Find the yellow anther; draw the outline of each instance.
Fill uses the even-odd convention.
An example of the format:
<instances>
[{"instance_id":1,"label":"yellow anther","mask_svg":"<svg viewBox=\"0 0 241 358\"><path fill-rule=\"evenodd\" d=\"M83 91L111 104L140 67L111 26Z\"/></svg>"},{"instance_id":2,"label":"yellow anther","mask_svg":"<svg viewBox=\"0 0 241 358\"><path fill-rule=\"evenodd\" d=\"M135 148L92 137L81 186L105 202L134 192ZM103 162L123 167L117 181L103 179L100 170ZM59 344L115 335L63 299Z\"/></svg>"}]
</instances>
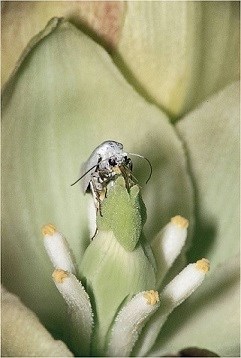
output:
<instances>
[{"instance_id":1,"label":"yellow anther","mask_svg":"<svg viewBox=\"0 0 241 358\"><path fill-rule=\"evenodd\" d=\"M153 305L155 305L158 301L159 303L159 295L157 291L151 290L150 291L146 291L144 294L144 296L147 300L148 304Z\"/></svg>"},{"instance_id":2,"label":"yellow anther","mask_svg":"<svg viewBox=\"0 0 241 358\"><path fill-rule=\"evenodd\" d=\"M45 235L50 235L50 236L54 235L57 230L56 230L55 226L51 224L46 224L48 225L44 225L42 228L42 234Z\"/></svg>"},{"instance_id":3,"label":"yellow anther","mask_svg":"<svg viewBox=\"0 0 241 358\"><path fill-rule=\"evenodd\" d=\"M203 259L197 261L196 264L197 269L202 271L206 273L207 272L208 272L210 268L210 264L208 260L204 258L201 258Z\"/></svg>"},{"instance_id":4,"label":"yellow anther","mask_svg":"<svg viewBox=\"0 0 241 358\"><path fill-rule=\"evenodd\" d=\"M69 276L68 272L61 269L57 269L53 272L52 277L56 283L63 283L64 279L68 277Z\"/></svg>"},{"instance_id":5,"label":"yellow anther","mask_svg":"<svg viewBox=\"0 0 241 358\"><path fill-rule=\"evenodd\" d=\"M176 216L172 218L171 217L171 222L175 225L181 228L188 228L189 224L189 221L185 218L179 215Z\"/></svg>"}]
</instances>

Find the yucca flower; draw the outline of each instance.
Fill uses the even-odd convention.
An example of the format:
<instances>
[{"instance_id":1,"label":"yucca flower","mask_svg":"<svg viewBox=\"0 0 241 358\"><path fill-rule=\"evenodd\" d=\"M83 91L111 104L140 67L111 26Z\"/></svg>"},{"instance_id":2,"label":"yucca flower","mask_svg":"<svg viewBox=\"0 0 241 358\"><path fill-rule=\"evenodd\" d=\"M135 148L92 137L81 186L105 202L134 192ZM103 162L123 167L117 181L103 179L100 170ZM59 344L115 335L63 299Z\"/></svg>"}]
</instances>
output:
<instances>
[{"instance_id":1,"label":"yucca flower","mask_svg":"<svg viewBox=\"0 0 241 358\"><path fill-rule=\"evenodd\" d=\"M11 293L3 291L3 356L68 356L81 353L81 343L76 346L66 334L66 326L69 321L66 303L59 294L51 277L53 269L44 247L40 232L42 226L51 221L55 226L52 236L62 239L64 233L76 260L80 277L65 267L56 267L55 282L60 291L70 281L84 292L91 307L92 327L96 327L96 317L105 316L102 309L106 299L101 289L104 277L97 280L97 297L88 290L88 264L98 265L98 259L87 260L88 254L95 258L102 241L97 238L90 244L87 219L88 197L81 194L78 186L71 188L70 185L76 177L81 164L95 147L105 140L112 139L122 142L127 151L139 153L149 158L153 166L153 174L149 183L145 185L147 170L144 163L134 160L134 169L147 210L147 221L143 229L147 240L158 237L161 227L166 227L171 218L180 215L187 218L191 224L189 236L160 288L151 279L130 292L126 302L116 300L108 323L103 323L105 328L94 331L102 334L90 354L119 355L118 347L125 332L120 333L127 320L129 306L134 318L135 299L153 310L149 323L154 325L161 308L162 296L170 286L188 267L204 257L211 261L211 271L202 286L185 302L170 315L164 325L157 320L157 330L148 329L148 322L139 333L134 345L126 354L160 356L175 354L189 347L197 347L180 354L207 355L212 351L223 356L237 356L239 343L238 326L238 260L234 258L238 250L238 187L238 151L239 86L238 82L227 85L238 77L234 64L238 62L236 51L223 52L222 40L228 41L226 48L237 48L237 25L236 4L184 4L192 16L186 18L180 15L180 5L171 4L173 16L181 17L186 28L190 28L200 41L189 43L178 29L185 48L190 50L193 44L199 46L213 40L215 45L205 48L208 60L202 68L201 63L185 61L190 58L185 50L180 58L187 64L182 78L189 78L180 91L176 75L172 82L165 81L165 67L155 60L144 60L150 53L148 49L140 53L126 34L131 23L136 29L139 20L133 21L132 11L145 8L149 10L146 29L152 29L158 49L169 48L173 59L176 53L171 41L158 43L152 14L162 10L163 19L162 28L170 32L173 17L168 21L169 11L164 15L163 5L135 4L126 2L122 11L123 21L116 42L112 42L112 58L98 43L67 21L54 18L42 32L31 41L4 88L2 112L3 118L3 209L2 252L3 284ZM145 253L149 263L158 262L154 252L155 240L149 243L149 255ZM135 264L129 271L128 280L134 280L141 267ZM160 108L164 108L173 118L193 109L173 124ZM209 20L211 12L222 19L228 8L229 12L225 22ZM201 33L196 25L202 23L200 15L205 13L203 26L209 35ZM115 241L115 236L102 235L108 246ZM10 3L11 11L5 19L24 3ZM205 75L202 79L194 69L204 70ZM45 241L50 239L49 231L44 231ZM8 40L11 27L2 36ZM160 86L160 73L166 85ZM222 28L220 43L217 30ZM134 38L142 39L140 30ZM226 65L217 70L218 62ZM99 303L101 308L98 314L95 310ZM234 36L222 36L226 31ZM227 75L223 68L231 69ZM154 260L150 260L150 251L154 256ZM141 68L147 62L146 70ZM139 276L146 280L144 273Z\"/></svg>"}]
</instances>

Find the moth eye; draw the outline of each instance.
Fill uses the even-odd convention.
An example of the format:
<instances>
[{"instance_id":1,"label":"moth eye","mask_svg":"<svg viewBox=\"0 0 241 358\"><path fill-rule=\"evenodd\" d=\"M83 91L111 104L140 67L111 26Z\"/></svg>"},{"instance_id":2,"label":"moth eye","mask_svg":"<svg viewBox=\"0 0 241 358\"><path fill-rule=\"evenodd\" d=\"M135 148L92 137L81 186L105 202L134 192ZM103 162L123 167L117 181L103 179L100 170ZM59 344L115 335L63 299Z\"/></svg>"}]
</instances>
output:
<instances>
[{"instance_id":1,"label":"moth eye","mask_svg":"<svg viewBox=\"0 0 241 358\"><path fill-rule=\"evenodd\" d=\"M115 159L111 158L109 159L109 163L111 166L115 166L116 164L116 163Z\"/></svg>"}]
</instances>

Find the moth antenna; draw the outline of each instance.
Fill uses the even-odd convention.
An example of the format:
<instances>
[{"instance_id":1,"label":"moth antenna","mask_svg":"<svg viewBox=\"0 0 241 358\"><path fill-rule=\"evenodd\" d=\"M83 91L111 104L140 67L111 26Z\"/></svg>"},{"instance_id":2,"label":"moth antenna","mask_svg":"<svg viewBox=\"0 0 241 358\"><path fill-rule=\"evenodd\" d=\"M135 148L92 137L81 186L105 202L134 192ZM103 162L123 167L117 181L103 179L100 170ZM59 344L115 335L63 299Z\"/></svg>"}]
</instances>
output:
<instances>
[{"instance_id":1,"label":"moth antenna","mask_svg":"<svg viewBox=\"0 0 241 358\"><path fill-rule=\"evenodd\" d=\"M111 158L113 157L109 157L109 158L104 159L100 161L95 165L93 166L87 171L79 178L73 183L69 186L73 186L74 185L78 182L87 174L93 169L96 167L101 163L110 159Z\"/></svg>"},{"instance_id":2,"label":"moth antenna","mask_svg":"<svg viewBox=\"0 0 241 358\"><path fill-rule=\"evenodd\" d=\"M79 178L73 183L70 185L72 186L76 184L78 182L87 174L93 169L99 165L99 163L93 166L87 171Z\"/></svg>"},{"instance_id":3,"label":"moth antenna","mask_svg":"<svg viewBox=\"0 0 241 358\"><path fill-rule=\"evenodd\" d=\"M134 153L127 153L130 155L139 157L146 160L148 162L150 169L150 173L148 178L146 182L146 185L150 179L152 175L153 169L151 163L148 158L144 157L144 156Z\"/></svg>"}]
</instances>

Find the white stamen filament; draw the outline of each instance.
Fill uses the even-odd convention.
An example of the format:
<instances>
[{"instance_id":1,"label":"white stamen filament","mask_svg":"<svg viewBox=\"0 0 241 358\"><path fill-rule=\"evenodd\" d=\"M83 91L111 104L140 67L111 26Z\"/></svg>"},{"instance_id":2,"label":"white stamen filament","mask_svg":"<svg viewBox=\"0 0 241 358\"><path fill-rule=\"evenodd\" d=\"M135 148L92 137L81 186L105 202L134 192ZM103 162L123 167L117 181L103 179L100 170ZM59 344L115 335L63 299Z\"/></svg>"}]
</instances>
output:
<instances>
[{"instance_id":1,"label":"white stamen filament","mask_svg":"<svg viewBox=\"0 0 241 358\"><path fill-rule=\"evenodd\" d=\"M81 354L87 357L90 353L90 345L93 326L93 315L90 301L89 297L81 283L77 279L73 274L63 270L57 269L59 270L55 270L52 276L54 280L56 286L59 291L62 295L68 306L71 320L70 327L71 330L70 335L73 345L77 353L81 348Z\"/></svg>"},{"instance_id":2,"label":"white stamen filament","mask_svg":"<svg viewBox=\"0 0 241 358\"><path fill-rule=\"evenodd\" d=\"M156 262L157 266L157 283L156 287L159 288L163 279L175 260L179 255L185 243L187 235L188 220L180 216L174 216L171 220L157 235L152 242L151 245Z\"/></svg>"},{"instance_id":3,"label":"white stamen filament","mask_svg":"<svg viewBox=\"0 0 241 358\"><path fill-rule=\"evenodd\" d=\"M156 313L150 320L147 324L142 333L141 341L140 345L136 347L135 352L135 356L148 356L149 351L153 345L162 327L170 313L187 298L200 286L204 279L206 273L209 269L209 263L207 259L203 259L196 262L185 267L163 290L160 295L160 306Z\"/></svg>"},{"instance_id":4,"label":"white stamen filament","mask_svg":"<svg viewBox=\"0 0 241 358\"><path fill-rule=\"evenodd\" d=\"M58 268L69 272L76 273L76 269L73 257L68 244L66 240L62 234L58 232L52 224L47 224L42 229L42 233L44 236L44 245L48 255L55 269L59 269Z\"/></svg>"},{"instance_id":5,"label":"white stamen filament","mask_svg":"<svg viewBox=\"0 0 241 358\"><path fill-rule=\"evenodd\" d=\"M115 321L111 332L110 339L107 352L107 356L116 356L127 357L129 356L136 341L144 325L151 315L156 311L159 306L159 294L155 291L152 290L139 293L133 297L131 301L126 304L122 309L117 316Z\"/></svg>"}]
</instances>

